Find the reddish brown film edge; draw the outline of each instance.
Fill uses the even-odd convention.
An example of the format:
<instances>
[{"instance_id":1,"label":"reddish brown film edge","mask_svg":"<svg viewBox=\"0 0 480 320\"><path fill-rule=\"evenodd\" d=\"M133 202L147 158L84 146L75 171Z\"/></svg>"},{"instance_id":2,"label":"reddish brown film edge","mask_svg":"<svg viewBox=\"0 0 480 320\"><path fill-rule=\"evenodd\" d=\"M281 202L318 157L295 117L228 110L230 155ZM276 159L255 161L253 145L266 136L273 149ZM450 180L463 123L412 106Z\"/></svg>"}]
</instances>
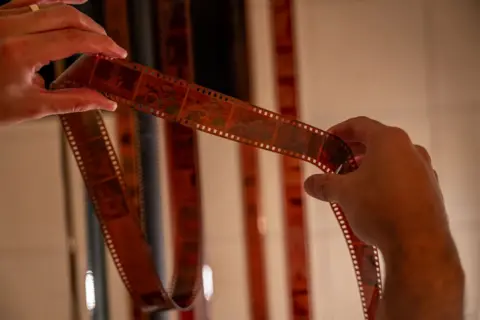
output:
<instances>
[{"instance_id":1,"label":"reddish brown film edge","mask_svg":"<svg viewBox=\"0 0 480 320\"><path fill-rule=\"evenodd\" d=\"M93 111L59 116L91 198L108 247L120 276L135 302L136 306L141 307L143 312L163 311L175 308L184 309L191 306L197 292L200 266L201 233L198 227L200 219L197 214L188 216L177 226L179 230L175 240L175 268L172 282L175 286L171 289L172 295L167 293L156 272L150 249L143 234L138 215L132 211L125 192L125 184L122 171L102 119L100 111ZM143 105L144 99L151 99L148 83L139 87L142 78L149 77L127 65L113 64L106 60L86 56L76 61L54 84L53 88L84 86L100 91L107 95L113 93L125 99L112 98L122 104L128 104L136 98L138 108ZM136 95L138 89L141 93Z\"/></svg>"},{"instance_id":2,"label":"reddish brown film edge","mask_svg":"<svg viewBox=\"0 0 480 320\"><path fill-rule=\"evenodd\" d=\"M311 319L311 314L309 288L309 276L308 245L302 196L303 187L300 160L288 157L282 157L283 189L285 200L284 204L286 241L287 251L287 265L288 279L287 284L290 290L292 319ZM295 55L293 33L291 0L273 0L270 5L274 36L274 49L276 73L276 86L280 113L284 116L298 119L298 103L295 73Z\"/></svg>"},{"instance_id":3,"label":"reddish brown film edge","mask_svg":"<svg viewBox=\"0 0 480 320\"><path fill-rule=\"evenodd\" d=\"M290 282L291 280L293 319L307 319L311 317L311 311L308 292L308 248L306 238L305 221L302 204L302 176L299 160L291 158L284 157L283 162L287 218L286 224L288 251L287 255L290 259L286 269L290 271ZM274 38L277 86L280 113L289 118L299 119L297 105L298 101L295 74L296 73L293 13L292 6L294 0L274 0L271 4L273 29L275 34ZM366 319L374 319L379 297L381 293L381 283L379 271L378 254L375 248L368 246L355 236L346 222L344 214L340 211L338 206L331 205L341 226L348 245L357 279L363 306L363 312ZM292 238L291 233L295 234L298 238ZM297 240L298 246L294 246Z\"/></svg>"},{"instance_id":4,"label":"reddish brown film edge","mask_svg":"<svg viewBox=\"0 0 480 320\"><path fill-rule=\"evenodd\" d=\"M240 144L239 148L240 158L240 172L242 184L243 216L243 223L245 240L246 260L246 266L249 296L248 294L250 317L253 320L266 320L270 318L267 285L267 277L265 247L264 222L261 209L259 159L257 149L248 145ZM250 100L250 88L248 60L248 54L245 54L245 48L242 43L234 45L236 55L237 65L235 69L237 78L236 91L239 98L246 101ZM243 18L245 23L248 17L244 16ZM239 23L238 28L242 28L242 23Z\"/></svg>"},{"instance_id":5,"label":"reddish brown film edge","mask_svg":"<svg viewBox=\"0 0 480 320\"><path fill-rule=\"evenodd\" d=\"M143 221L143 212L141 202L139 165L140 167L138 148L138 138L137 123L134 110L124 105L119 105L116 114L116 124L118 140L119 154L124 174L127 195L133 211L139 216L141 221ZM126 0L104 0L104 10L105 14L104 19L105 28L110 37L123 48L128 51L130 50L130 44L128 22L127 4ZM132 303L132 319L137 320L147 320L148 316L142 313L140 309Z\"/></svg>"},{"instance_id":6,"label":"reddish brown film edge","mask_svg":"<svg viewBox=\"0 0 480 320\"><path fill-rule=\"evenodd\" d=\"M352 152L344 142L328 133L300 121L287 119L278 114L194 84L189 84L182 80L164 76L157 71L138 64L87 55L79 59L55 81L53 88L85 86L102 92L119 103L127 104L141 112L170 121L174 121L218 137L309 162L325 172L348 173L357 168ZM178 225L179 235L175 240L175 266L183 266L179 270L175 270L174 285L172 297L177 305L173 304L161 285L155 270L152 259L135 215L129 214L123 192L123 178L99 111L60 116L67 137L97 211L109 250L113 253L115 263L123 280L136 302L144 306L156 306L162 310L190 306L196 293L195 281L198 275L201 239L197 221L200 216L192 215ZM337 204L332 203L331 207L340 225L350 252L359 289L365 319L374 319L381 292L380 271L376 248L366 245L353 234L342 210Z\"/></svg>"},{"instance_id":7,"label":"reddish brown film edge","mask_svg":"<svg viewBox=\"0 0 480 320\"><path fill-rule=\"evenodd\" d=\"M259 198L258 187L259 182L258 163L258 153L253 147L246 145L240 145L241 165L241 171L243 184L244 222L246 241L247 263L247 267L249 286L249 294L250 312L252 320L264 320L269 319L269 315L267 295L267 285L266 280L264 238L260 230Z\"/></svg>"},{"instance_id":8,"label":"reddish brown film edge","mask_svg":"<svg viewBox=\"0 0 480 320\"><path fill-rule=\"evenodd\" d=\"M197 135L194 130L174 122L165 122L165 134L167 145L169 183L171 203L171 214L174 225L182 222L182 213L196 211L199 217L202 211L201 202L201 187L198 163L198 150ZM185 79L191 83L194 79L193 56L191 38L190 0L157 0L158 19L159 39L162 64L162 71L169 76ZM193 320L196 312L192 309L180 313L178 317L182 320ZM174 227L174 237L177 237ZM196 227L201 229L201 224Z\"/></svg>"}]
</instances>

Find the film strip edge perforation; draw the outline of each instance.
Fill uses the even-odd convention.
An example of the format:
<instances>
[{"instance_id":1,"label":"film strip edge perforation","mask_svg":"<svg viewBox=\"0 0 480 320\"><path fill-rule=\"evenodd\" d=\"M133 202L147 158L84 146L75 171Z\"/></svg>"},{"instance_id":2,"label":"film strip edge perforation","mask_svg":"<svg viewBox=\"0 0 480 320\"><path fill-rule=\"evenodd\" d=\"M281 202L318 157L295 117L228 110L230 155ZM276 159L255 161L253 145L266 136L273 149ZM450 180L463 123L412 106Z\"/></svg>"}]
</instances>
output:
<instances>
[{"instance_id":1,"label":"film strip edge perforation","mask_svg":"<svg viewBox=\"0 0 480 320\"><path fill-rule=\"evenodd\" d=\"M269 151L296 158L312 163L326 173L345 173L355 170L357 167L350 150L341 140L328 133L297 120L287 119L270 111L257 107L252 106L247 103L194 84L189 84L182 80L165 76L150 68L122 61L107 59L98 56L83 58L109 61L118 65L138 71L143 75L150 74L171 83L172 86L183 87L186 92L181 108L183 108L189 92L193 90L219 102L228 102L236 108L249 109L254 113L260 115L263 119L276 120L277 124L289 124L295 127L324 137L317 156L315 157L275 146L275 141L267 142L250 139L210 126L181 117L180 111L175 115L169 114L163 111L157 110L151 106L140 104L110 92L102 92L108 97L120 103L127 104L141 112L148 113L169 121L176 121L192 128L237 142L249 145ZM381 294L381 281L377 249L366 245L353 234L340 207L335 204L331 204L347 243L352 260L360 293L365 319L374 319L374 313ZM329 145L331 146L333 140L336 146L341 146L345 160L339 164L319 161ZM369 278L362 271L362 264L365 259L365 252L357 253L357 249L371 250L371 254L367 257L374 266L374 278L369 280L374 284L366 283L363 278ZM62 76L57 85L67 86L90 85L90 83L76 83L69 80L68 76ZM94 70L88 70L89 64L79 61L77 66L84 66L84 72L91 72L93 77ZM365 289L370 287L371 296L366 298ZM69 69L64 74L69 75ZM141 81L139 76L136 81Z\"/></svg>"}]
</instances>

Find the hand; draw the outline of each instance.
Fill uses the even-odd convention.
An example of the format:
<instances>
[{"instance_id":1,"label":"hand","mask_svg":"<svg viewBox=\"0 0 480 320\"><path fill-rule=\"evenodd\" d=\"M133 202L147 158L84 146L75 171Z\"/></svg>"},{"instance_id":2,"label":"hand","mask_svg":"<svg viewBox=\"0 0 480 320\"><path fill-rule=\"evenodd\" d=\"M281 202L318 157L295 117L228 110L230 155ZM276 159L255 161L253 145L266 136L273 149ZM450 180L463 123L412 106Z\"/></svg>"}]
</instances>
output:
<instances>
[{"instance_id":1,"label":"hand","mask_svg":"<svg viewBox=\"0 0 480 320\"><path fill-rule=\"evenodd\" d=\"M385 125L365 117L350 119L333 127L328 131L343 139L352 149L360 167L354 172L345 175L321 174L311 176L305 182L306 192L312 196L323 201L336 202L344 209L346 217L355 233L364 241L387 251L396 246L438 234L448 234L448 225L442 196L429 154L424 148L412 144L409 137L403 130Z\"/></svg>"},{"instance_id":2,"label":"hand","mask_svg":"<svg viewBox=\"0 0 480 320\"><path fill-rule=\"evenodd\" d=\"M125 58L127 53L106 35L105 30L90 18L66 3L79 4L86 0L56 1L45 1L17 0L0 7L0 124L12 124L56 114L86 111L96 109L114 111L117 105L94 90L79 88L65 89L52 91L46 90L43 78L37 73L39 69L53 61L63 59L78 53L100 53L115 58ZM39 4L40 10L32 12L28 5L35 3Z\"/></svg>"}]
</instances>

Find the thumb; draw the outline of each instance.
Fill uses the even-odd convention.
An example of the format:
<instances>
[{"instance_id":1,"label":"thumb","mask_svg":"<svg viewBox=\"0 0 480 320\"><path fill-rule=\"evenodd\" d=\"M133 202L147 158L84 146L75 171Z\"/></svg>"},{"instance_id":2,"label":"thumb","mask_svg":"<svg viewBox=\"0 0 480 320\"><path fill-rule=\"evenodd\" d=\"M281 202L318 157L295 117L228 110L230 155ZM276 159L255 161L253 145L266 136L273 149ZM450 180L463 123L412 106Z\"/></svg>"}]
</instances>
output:
<instances>
[{"instance_id":1,"label":"thumb","mask_svg":"<svg viewBox=\"0 0 480 320\"><path fill-rule=\"evenodd\" d=\"M68 88L70 89L46 90L41 92L37 102L40 106L38 112L41 112L41 117L49 115L82 112L99 109L103 110L112 111L116 110L117 104L96 91L84 88Z\"/></svg>"},{"instance_id":2,"label":"thumb","mask_svg":"<svg viewBox=\"0 0 480 320\"><path fill-rule=\"evenodd\" d=\"M342 190L343 188L342 179L344 179L344 176L333 174L317 174L309 177L304 181L304 186L306 193L315 198L323 201L332 202L338 202L341 195L344 191Z\"/></svg>"}]
</instances>

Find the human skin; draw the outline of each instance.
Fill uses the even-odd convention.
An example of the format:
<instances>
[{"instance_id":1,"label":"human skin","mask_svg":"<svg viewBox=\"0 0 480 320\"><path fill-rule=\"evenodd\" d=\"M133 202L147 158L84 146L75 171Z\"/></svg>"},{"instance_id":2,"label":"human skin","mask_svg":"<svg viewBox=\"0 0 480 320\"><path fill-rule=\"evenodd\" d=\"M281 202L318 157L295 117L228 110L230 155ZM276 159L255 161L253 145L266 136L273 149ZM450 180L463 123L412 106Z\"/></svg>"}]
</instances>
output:
<instances>
[{"instance_id":1,"label":"human skin","mask_svg":"<svg viewBox=\"0 0 480 320\"><path fill-rule=\"evenodd\" d=\"M318 174L308 177L305 182L305 189L308 194L320 200L338 203L344 210L346 217L355 233L365 242L378 247L384 256L386 268L386 274L384 294L377 313L379 320L448 320L458 320L463 318L464 274L455 244L450 231L442 195L436 174L432 167L430 156L424 148L413 144L405 131L365 117L360 117L347 120L333 127L328 131L343 139L352 149L360 165L356 171L344 175Z\"/></svg>"},{"instance_id":2,"label":"human skin","mask_svg":"<svg viewBox=\"0 0 480 320\"><path fill-rule=\"evenodd\" d=\"M116 109L116 104L96 91L84 88L72 88L52 91L45 88L44 79L36 72L51 61L60 60L78 53L100 53L113 58L125 58L127 54L125 50L117 45L106 33L104 29L90 18L68 4L79 4L87 1L45 1L17 0L0 7L0 125L9 125L37 119L51 115L87 111L97 109L112 111ZM28 5L40 2L40 10L32 12Z\"/></svg>"},{"instance_id":3,"label":"human skin","mask_svg":"<svg viewBox=\"0 0 480 320\"><path fill-rule=\"evenodd\" d=\"M449 228L440 188L428 154L424 148L414 145L403 130L386 126L376 121L363 117L347 120L329 130L343 139L352 147L360 164L359 170L345 175L314 175L305 180L305 190L312 196L323 201L338 202L342 207L355 233L366 242L378 246L384 256L386 265L386 280L384 293L378 312L378 320L415 319L455 320L462 319L464 280L463 270ZM54 1L15 0L0 8L0 107L0 125L10 125L51 115L100 109L114 111L117 105L94 90L75 88L51 91L46 89L38 70L49 62L62 59L77 53L100 53L115 58L123 58L128 54L107 36L104 29L88 17L66 4L80 4L86 0ZM40 4L41 10L33 12L27 6L35 3Z\"/></svg>"}]
</instances>

